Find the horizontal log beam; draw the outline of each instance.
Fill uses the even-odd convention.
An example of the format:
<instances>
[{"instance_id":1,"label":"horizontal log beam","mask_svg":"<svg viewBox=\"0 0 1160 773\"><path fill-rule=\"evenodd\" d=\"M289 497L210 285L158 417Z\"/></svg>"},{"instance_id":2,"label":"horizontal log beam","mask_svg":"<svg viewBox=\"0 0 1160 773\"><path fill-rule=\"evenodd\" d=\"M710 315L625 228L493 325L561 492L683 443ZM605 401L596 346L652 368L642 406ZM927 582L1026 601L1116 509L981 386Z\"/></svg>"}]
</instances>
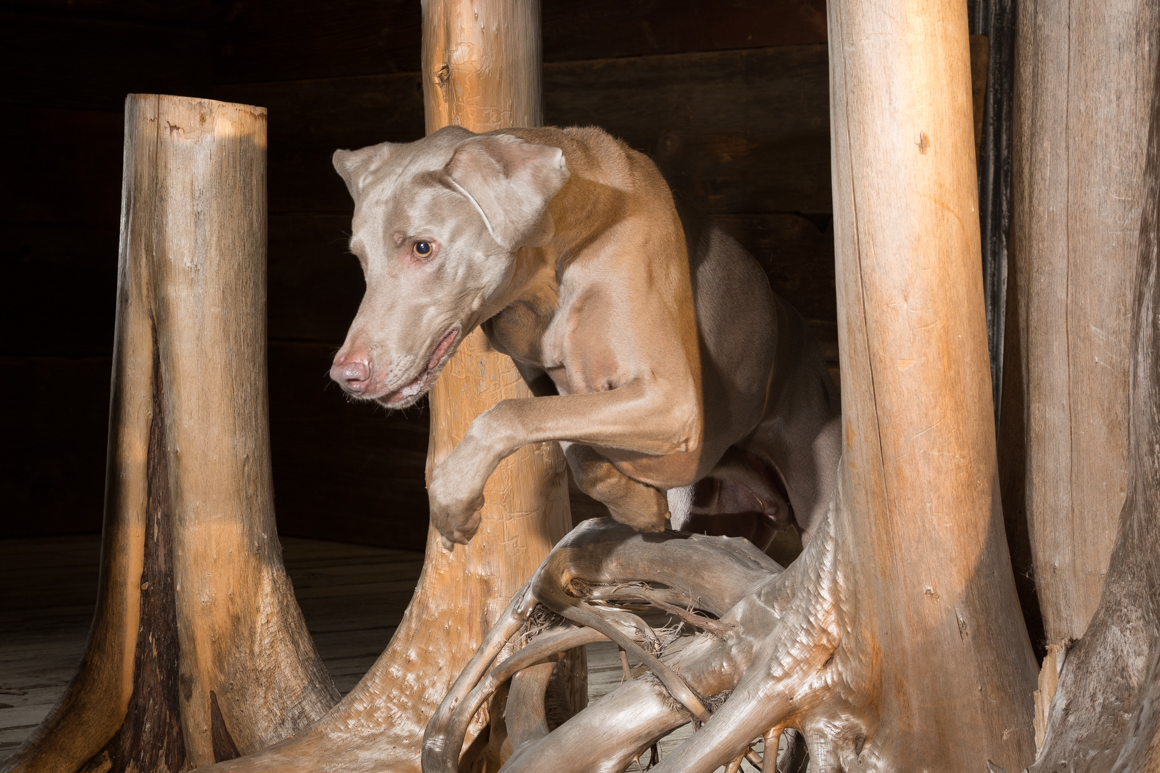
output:
<instances>
[{"instance_id":1,"label":"horizontal log beam","mask_svg":"<svg viewBox=\"0 0 1160 773\"><path fill-rule=\"evenodd\" d=\"M58 535L100 531L104 495L105 451L107 447L111 356L74 359L50 357L0 357L0 403L9 407L0 413L0 461L6 473L0 477L0 496L6 516L0 519L0 538ZM57 389L39 388L37 384L68 384L67 404Z\"/></svg>"},{"instance_id":2,"label":"horizontal log beam","mask_svg":"<svg viewBox=\"0 0 1160 773\"><path fill-rule=\"evenodd\" d=\"M40 17L67 17L80 20L140 22L158 22L199 27L207 27L216 21L220 21L223 14L222 4L213 0L183 0L177 3L160 0L5 0L4 5L6 11L34 14Z\"/></svg>"},{"instance_id":3,"label":"horizontal log beam","mask_svg":"<svg viewBox=\"0 0 1160 773\"><path fill-rule=\"evenodd\" d=\"M0 122L0 143L7 148L19 148L20 152L0 153L0 177L6 184L0 187L0 215L7 222L33 222L43 224L101 224L116 227L119 221L124 117L122 108L105 112L75 109L30 108L9 103L0 105L0 114L11 117Z\"/></svg>"},{"instance_id":4,"label":"horizontal log beam","mask_svg":"<svg viewBox=\"0 0 1160 773\"><path fill-rule=\"evenodd\" d=\"M179 94L206 93L211 82L212 38L208 28L134 21L84 18L73 15L15 13L4 9L0 14L0 46L6 71L21 73L0 81L0 101L30 106L79 109L118 110L127 93L153 91Z\"/></svg>"},{"instance_id":5,"label":"horizontal log beam","mask_svg":"<svg viewBox=\"0 0 1160 773\"><path fill-rule=\"evenodd\" d=\"M270 3L221 4L205 0L168 4L149 0L46 0L19 0L5 4L0 17L0 56L22 74L0 85L3 99L30 105L117 110L126 92L148 88L173 93L203 93L210 83L255 83L420 71L420 5L412 0L339 0L323 5L305 0ZM826 43L825 0L674 0L661 4L646 0L593 0L578 6L568 0L548 0L543 7L544 61L550 63L597 59Z\"/></svg>"},{"instance_id":6,"label":"horizontal log beam","mask_svg":"<svg viewBox=\"0 0 1160 773\"><path fill-rule=\"evenodd\" d=\"M829 113L825 46L809 45L711 53L599 60L545 65L543 74L545 122L550 125L598 125L652 156L677 189L689 191L712 212L830 212ZM350 211L349 196L330 165L330 154L337 147L355 148L385 140L408 141L422 136L422 107L419 78L416 73L218 87L216 97L264 104L277 119L271 122L271 212Z\"/></svg>"}]
</instances>

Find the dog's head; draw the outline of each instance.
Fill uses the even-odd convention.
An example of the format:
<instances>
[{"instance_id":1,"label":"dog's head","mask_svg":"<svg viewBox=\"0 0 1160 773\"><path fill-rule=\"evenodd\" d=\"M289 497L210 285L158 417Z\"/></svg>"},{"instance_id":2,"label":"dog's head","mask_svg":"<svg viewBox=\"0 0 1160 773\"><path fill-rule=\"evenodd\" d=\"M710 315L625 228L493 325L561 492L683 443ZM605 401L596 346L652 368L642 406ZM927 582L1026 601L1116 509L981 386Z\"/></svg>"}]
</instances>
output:
<instances>
[{"instance_id":1,"label":"dog's head","mask_svg":"<svg viewBox=\"0 0 1160 773\"><path fill-rule=\"evenodd\" d=\"M408 407L426 393L461 340L478 325L500 310L510 292L516 250L544 243L553 233L547 205L569 178L563 155L558 148L531 144L510 135L479 135L451 126L414 143L385 143L354 151L336 151L332 161L356 201L350 249L358 257L366 280L366 291L357 314L331 368L331 377L356 398L376 400L389 408Z\"/></svg>"}]
</instances>

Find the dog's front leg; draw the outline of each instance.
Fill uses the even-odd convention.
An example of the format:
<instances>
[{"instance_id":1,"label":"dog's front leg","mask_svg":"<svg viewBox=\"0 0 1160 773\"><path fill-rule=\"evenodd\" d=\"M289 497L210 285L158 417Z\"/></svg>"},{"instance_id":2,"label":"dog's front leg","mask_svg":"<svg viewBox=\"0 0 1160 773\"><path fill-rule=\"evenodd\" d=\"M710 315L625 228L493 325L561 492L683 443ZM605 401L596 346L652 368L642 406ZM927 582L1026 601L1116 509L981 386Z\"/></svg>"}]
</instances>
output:
<instances>
[{"instance_id":1,"label":"dog's front leg","mask_svg":"<svg viewBox=\"0 0 1160 773\"><path fill-rule=\"evenodd\" d=\"M613 390L592 393L504 400L476 418L463 440L433 472L428 489L432 522L448 542L466 543L479 527L485 482L502 460L525 444L554 440L606 447L655 456L698 451L701 437L701 409L693 389L651 378L637 378Z\"/></svg>"}]
</instances>

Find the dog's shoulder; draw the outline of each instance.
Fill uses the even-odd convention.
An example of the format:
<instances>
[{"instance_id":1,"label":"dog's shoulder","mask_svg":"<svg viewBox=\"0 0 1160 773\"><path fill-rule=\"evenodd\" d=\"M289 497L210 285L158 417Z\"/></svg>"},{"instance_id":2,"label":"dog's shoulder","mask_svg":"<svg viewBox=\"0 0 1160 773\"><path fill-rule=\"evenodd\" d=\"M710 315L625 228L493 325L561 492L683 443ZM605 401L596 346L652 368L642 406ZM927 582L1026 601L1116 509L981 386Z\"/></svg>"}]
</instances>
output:
<instances>
[{"instance_id":1,"label":"dog's shoulder","mask_svg":"<svg viewBox=\"0 0 1160 773\"><path fill-rule=\"evenodd\" d=\"M512 135L531 143L559 147L564 153L572 173L591 178L604 178L607 183L616 178L626 179L636 173L641 162L651 164L646 157L600 127L592 126L572 126L507 129L497 132Z\"/></svg>"},{"instance_id":2,"label":"dog's shoulder","mask_svg":"<svg viewBox=\"0 0 1160 773\"><path fill-rule=\"evenodd\" d=\"M652 166L651 161L643 154L630 147L627 143L611 134L602 128L594 126L570 127L563 130L565 134L584 147L597 161L600 167L626 175L632 174L641 163Z\"/></svg>"}]
</instances>

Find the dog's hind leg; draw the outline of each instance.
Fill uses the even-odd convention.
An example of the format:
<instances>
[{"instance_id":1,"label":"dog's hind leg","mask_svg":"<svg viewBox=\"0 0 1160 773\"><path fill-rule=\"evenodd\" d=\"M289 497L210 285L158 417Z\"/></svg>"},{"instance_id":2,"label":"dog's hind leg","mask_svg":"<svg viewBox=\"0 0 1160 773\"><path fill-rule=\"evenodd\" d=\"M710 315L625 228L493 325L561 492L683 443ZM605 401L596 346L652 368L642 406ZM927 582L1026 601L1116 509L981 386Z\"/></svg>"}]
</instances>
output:
<instances>
[{"instance_id":1,"label":"dog's hind leg","mask_svg":"<svg viewBox=\"0 0 1160 773\"><path fill-rule=\"evenodd\" d=\"M623 474L610 462L590 447L573 443L561 442L561 446L577 484L582 491L606 506L615 520L643 532L663 532L669 513L668 503L664 492L635 480Z\"/></svg>"}]
</instances>

